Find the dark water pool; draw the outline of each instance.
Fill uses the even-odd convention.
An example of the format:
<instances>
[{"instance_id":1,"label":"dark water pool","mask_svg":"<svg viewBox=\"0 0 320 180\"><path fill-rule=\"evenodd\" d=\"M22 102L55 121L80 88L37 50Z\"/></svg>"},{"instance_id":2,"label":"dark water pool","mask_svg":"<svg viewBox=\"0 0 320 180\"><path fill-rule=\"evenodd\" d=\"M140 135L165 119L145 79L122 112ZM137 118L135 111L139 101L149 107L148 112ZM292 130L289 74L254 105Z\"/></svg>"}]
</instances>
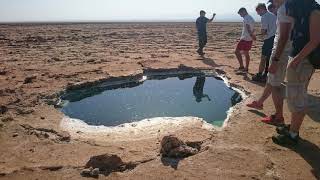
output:
<instances>
[{"instance_id":1,"label":"dark water pool","mask_svg":"<svg viewBox=\"0 0 320 180\"><path fill-rule=\"evenodd\" d=\"M210 123L218 126L222 125L227 116L227 111L233 106L242 100L240 94L227 86L221 79L202 75L186 74L174 77L156 76L148 77L148 80L139 83L135 82L112 86L108 85L102 85L90 88L68 92L61 97L66 102L61 110L64 114L72 118L80 119L91 125L95 125L116 126L125 123L137 121L148 118L159 117L173 117L192 116L199 117Z\"/></svg>"}]
</instances>

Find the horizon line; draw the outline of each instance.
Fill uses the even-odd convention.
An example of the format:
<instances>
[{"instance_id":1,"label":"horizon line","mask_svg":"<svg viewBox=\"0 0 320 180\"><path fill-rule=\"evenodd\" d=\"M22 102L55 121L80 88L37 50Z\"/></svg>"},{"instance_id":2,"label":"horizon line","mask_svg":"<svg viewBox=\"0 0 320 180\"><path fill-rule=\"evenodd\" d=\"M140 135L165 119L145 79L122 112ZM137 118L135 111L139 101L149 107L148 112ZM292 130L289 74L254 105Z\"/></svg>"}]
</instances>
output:
<instances>
[{"instance_id":1,"label":"horizon line","mask_svg":"<svg viewBox=\"0 0 320 180\"><path fill-rule=\"evenodd\" d=\"M179 20L105 20L68 20L56 21L52 20L48 21L0 21L0 24L60 24L58 23L65 24L69 24L67 23L73 24L80 23L78 24L89 23L190 23L195 22L194 20L188 19L181 19ZM213 22L224 23L238 23L243 21L235 20L217 20Z\"/></svg>"}]
</instances>

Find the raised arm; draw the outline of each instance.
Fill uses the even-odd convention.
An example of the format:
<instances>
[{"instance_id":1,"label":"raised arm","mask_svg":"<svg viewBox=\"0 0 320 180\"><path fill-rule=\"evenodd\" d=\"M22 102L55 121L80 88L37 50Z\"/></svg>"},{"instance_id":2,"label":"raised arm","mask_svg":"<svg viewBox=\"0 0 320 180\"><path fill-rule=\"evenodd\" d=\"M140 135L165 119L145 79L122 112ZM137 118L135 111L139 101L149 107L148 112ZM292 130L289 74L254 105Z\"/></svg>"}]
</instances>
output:
<instances>
[{"instance_id":1,"label":"raised arm","mask_svg":"<svg viewBox=\"0 0 320 180\"><path fill-rule=\"evenodd\" d=\"M209 19L209 22L212 22L214 19L216 14L214 13L211 19Z\"/></svg>"}]
</instances>

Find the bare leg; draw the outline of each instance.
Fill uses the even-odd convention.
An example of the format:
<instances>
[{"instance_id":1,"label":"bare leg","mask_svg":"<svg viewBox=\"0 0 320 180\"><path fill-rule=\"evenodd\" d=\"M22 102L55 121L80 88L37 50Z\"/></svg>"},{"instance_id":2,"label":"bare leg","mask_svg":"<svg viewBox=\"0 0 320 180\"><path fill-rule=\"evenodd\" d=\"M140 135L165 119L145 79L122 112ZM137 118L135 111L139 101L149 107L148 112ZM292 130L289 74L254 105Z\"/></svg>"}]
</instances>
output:
<instances>
[{"instance_id":1,"label":"bare leg","mask_svg":"<svg viewBox=\"0 0 320 180\"><path fill-rule=\"evenodd\" d=\"M261 60L259 66L259 73L261 73L262 74L265 70L266 66L266 62L267 58L265 56L261 56Z\"/></svg>"},{"instance_id":2,"label":"bare leg","mask_svg":"<svg viewBox=\"0 0 320 180\"><path fill-rule=\"evenodd\" d=\"M246 67L244 68L249 69L250 59L249 51L244 51L245 58L246 62Z\"/></svg>"},{"instance_id":3,"label":"bare leg","mask_svg":"<svg viewBox=\"0 0 320 180\"><path fill-rule=\"evenodd\" d=\"M242 56L240 51L238 49L237 51L236 49L235 54L239 63L240 67L244 67L243 62Z\"/></svg>"},{"instance_id":4,"label":"bare leg","mask_svg":"<svg viewBox=\"0 0 320 180\"><path fill-rule=\"evenodd\" d=\"M281 94L281 87L277 87L275 86L273 87L272 88L272 97L275 109L276 109L276 113L275 115L277 119L283 118L283 103L284 99L282 95Z\"/></svg>"},{"instance_id":5,"label":"bare leg","mask_svg":"<svg viewBox=\"0 0 320 180\"><path fill-rule=\"evenodd\" d=\"M291 119L292 118L291 122L290 131L293 132L298 133L303 121L305 116L305 112L294 112L290 115L292 115Z\"/></svg>"},{"instance_id":6,"label":"bare leg","mask_svg":"<svg viewBox=\"0 0 320 180\"><path fill-rule=\"evenodd\" d=\"M257 103L259 104L263 104L267 98L271 95L272 91L272 86L270 84L266 84L265 88L264 89L263 93L259 99L258 99Z\"/></svg>"}]
</instances>

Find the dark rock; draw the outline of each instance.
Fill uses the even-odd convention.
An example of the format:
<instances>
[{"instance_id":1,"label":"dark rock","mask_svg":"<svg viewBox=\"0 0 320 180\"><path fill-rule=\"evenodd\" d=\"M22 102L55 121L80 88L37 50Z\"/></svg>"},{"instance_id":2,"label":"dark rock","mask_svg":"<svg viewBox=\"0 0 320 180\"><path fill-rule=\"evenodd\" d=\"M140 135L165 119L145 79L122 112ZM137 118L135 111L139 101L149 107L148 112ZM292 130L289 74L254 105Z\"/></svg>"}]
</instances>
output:
<instances>
[{"instance_id":1,"label":"dark rock","mask_svg":"<svg viewBox=\"0 0 320 180\"><path fill-rule=\"evenodd\" d=\"M6 75L7 73L8 72L4 69L0 69L0 75Z\"/></svg>"},{"instance_id":2,"label":"dark rock","mask_svg":"<svg viewBox=\"0 0 320 180\"><path fill-rule=\"evenodd\" d=\"M59 58L55 57L53 57L52 60L55 61L61 61Z\"/></svg>"},{"instance_id":3,"label":"dark rock","mask_svg":"<svg viewBox=\"0 0 320 180\"><path fill-rule=\"evenodd\" d=\"M63 166L58 166L60 165L56 166L48 166L40 167L41 170L57 171L63 168Z\"/></svg>"},{"instance_id":4,"label":"dark rock","mask_svg":"<svg viewBox=\"0 0 320 180\"><path fill-rule=\"evenodd\" d=\"M163 157L179 158L183 158L197 154L199 151L198 147L192 147L183 142L183 141L172 135L171 135L163 137L161 143L161 148L160 153L161 153Z\"/></svg>"},{"instance_id":5,"label":"dark rock","mask_svg":"<svg viewBox=\"0 0 320 180\"><path fill-rule=\"evenodd\" d=\"M116 155L104 154L102 155L94 156L90 158L90 160L86 163L85 167L88 168L92 167L93 168L99 168L99 170L104 171L115 171L121 169L121 168L124 164L121 158L118 156Z\"/></svg>"},{"instance_id":6,"label":"dark rock","mask_svg":"<svg viewBox=\"0 0 320 180\"><path fill-rule=\"evenodd\" d=\"M169 154L171 150L176 148L182 145L186 145L185 144L184 142L180 140L176 137L172 135L167 136L163 137L162 141L161 142L161 148L160 153L164 155L164 156L169 155Z\"/></svg>"},{"instance_id":7,"label":"dark rock","mask_svg":"<svg viewBox=\"0 0 320 180\"><path fill-rule=\"evenodd\" d=\"M168 157L174 157L181 158L191 156L197 154L199 151L196 149L186 145L182 145L173 149L169 152Z\"/></svg>"},{"instance_id":8,"label":"dark rock","mask_svg":"<svg viewBox=\"0 0 320 180\"><path fill-rule=\"evenodd\" d=\"M71 139L71 137L69 133L65 131L62 132L58 134L59 138L57 138L61 141L64 141L69 142Z\"/></svg>"},{"instance_id":9,"label":"dark rock","mask_svg":"<svg viewBox=\"0 0 320 180\"><path fill-rule=\"evenodd\" d=\"M8 110L8 108L6 106L2 105L0 107L0 114L3 114L7 112Z\"/></svg>"},{"instance_id":10,"label":"dark rock","mask_svg":"<svg viewBox=\"0 0 320 180\"><path fill-rule=\"evenodd\" d=\"M16 137L20 134L17 133L13 133L12 137Z\"/></svg>"},{"instance_id":11,"label":"dark rock","mask_svg":"<svg viewBox=\"0 0 320 180\"><path fill-rule=\"evenodd\" d=\"M29 76L25 78L24 83L24 84L28 84L34 82L32 81L38 77L36 76L32 75L34 76Z\"/></svg>"},{"instance_id":12,"label":"dark rock","mask_svg":"<svg viewBox=\"0 0 320 180\"><path fill-rule=\"evenodd\" d=\"M3 128L4 126L4 125L1 121L0 123L0 128Z\"/></svg>"}]
</instances>

